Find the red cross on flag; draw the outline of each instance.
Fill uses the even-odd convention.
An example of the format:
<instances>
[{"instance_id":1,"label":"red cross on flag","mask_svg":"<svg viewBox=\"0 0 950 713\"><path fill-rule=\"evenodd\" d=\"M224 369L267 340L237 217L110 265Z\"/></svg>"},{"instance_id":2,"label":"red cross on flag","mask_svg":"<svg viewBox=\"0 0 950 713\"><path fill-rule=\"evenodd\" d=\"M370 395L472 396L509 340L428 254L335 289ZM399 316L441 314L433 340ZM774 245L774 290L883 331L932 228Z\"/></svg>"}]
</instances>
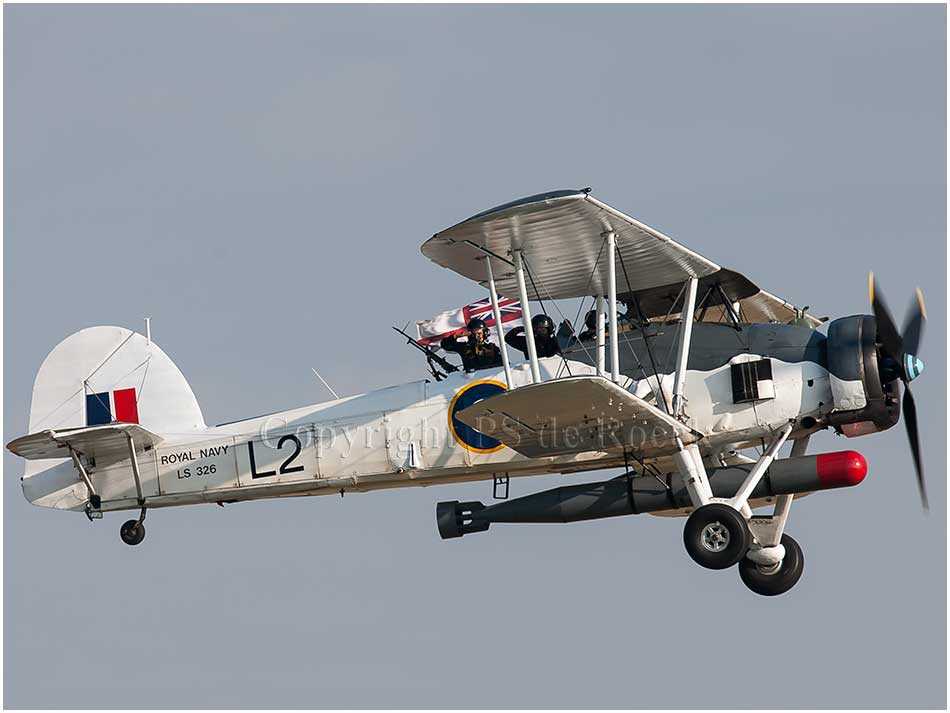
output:
<instances>
[{"instance_id":1,"label":"red cross on flag","mask_svg":"<svg viewBox=\"0 0 950 713\"><path fill-rule=\"evenodd\" d=\"M483 320L491 331L490 340L498 345L502 342L495 321L490 300L486 298L459 308L440 313L427 320L416 322L419 342L424 345L438 347L440 340L447 336L463 332L470 319L478 318ZM499 305L504 333L523 324L520 302L510 298L499 298Z\"/></svg>"}]
</instances>

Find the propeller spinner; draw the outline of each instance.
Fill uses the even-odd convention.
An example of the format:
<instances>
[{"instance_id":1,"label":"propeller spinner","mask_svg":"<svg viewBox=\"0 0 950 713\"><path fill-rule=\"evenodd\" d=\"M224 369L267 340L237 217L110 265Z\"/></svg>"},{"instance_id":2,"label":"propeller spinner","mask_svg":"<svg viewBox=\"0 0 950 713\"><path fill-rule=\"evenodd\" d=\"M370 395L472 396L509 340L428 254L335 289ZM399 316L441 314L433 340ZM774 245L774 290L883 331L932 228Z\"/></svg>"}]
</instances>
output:
<instances>
[{"instance_id":1,"label":"propeller spinner","mask_svg":"<svg viewBox=\"0 0 950 713\"><path fill-rule=\"evenodd\" d=\"M873 272L869 276L869 294L877 329L877 340L880 345L881 373L884 378L900 378L905 386L902 404L903 418L915 466L918 487L923 508L929 509L921 459L916 406L909 384L922 373L924 364L917 355L919 349L926 313L922 294L919 287L916 291L916 302L912 303L902 330L899 332L883 297L881 290L876 288Z\"/></svg>"}]
</instances>

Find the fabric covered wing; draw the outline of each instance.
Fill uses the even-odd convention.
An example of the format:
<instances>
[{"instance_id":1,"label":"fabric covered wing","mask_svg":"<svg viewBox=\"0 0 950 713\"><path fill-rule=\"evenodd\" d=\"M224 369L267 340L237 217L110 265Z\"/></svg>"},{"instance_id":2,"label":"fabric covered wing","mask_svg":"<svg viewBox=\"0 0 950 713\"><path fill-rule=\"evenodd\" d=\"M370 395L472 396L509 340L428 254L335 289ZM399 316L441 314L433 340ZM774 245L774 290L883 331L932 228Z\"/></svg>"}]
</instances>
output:
<instances>
[{"instance_id":1,"label":"fabric covered wing","mask_svg":"<svg viewBox=\"0 0 950 713\"><path fill-rule=\"evenodd\" d=\"M761 289L758 293L740 302L743 320L753 323L767 323L774 322L787 323L797 318L798 314L795 306ZM827 318L821 319L806 312L800 319L804 320L813 329L821 325Z\"/></svg>"},{"instance_id":2,"label":"fabric covered wing","mask_svg":"<svg viewBox=\"0 0 950 713\"><path fill-rule=\"evenodd\" d=\"M716 272L719 266L653 229L597 200L584 191L558 191L530 197L482 213L435 235L422 246L422 253L438 264L479 282L487 280L484 249L507 260L512 249L521 248L534 281L527 286L529 299L560 299L607 293L607 268L604 233L612 230L616 234L619 255L617 273L621 276L621 258L632 286L656 287ZM511 297L518 297L517 283L511 266L507 262L492 259L498 293Z\"/></svg>"},{"instance_id":3,"label":"fabric covered wing","mask_svg":"<svg viewBox=\"0 0 950 713\"><path fill-rule=\"evenodd\" d=\"M794 306L759 288L741 274L723 268L658 231L592 197L587 190L563 190L532 196L490 209L438 233L421 245L423 254L436 263L476 282L487 283L486 260L490 259L499 294L517 299L517 283L511 263L511 250L522 249L530 278L527 283L528 299L561 299L607 294L608 268L604 235L611 231L616 235L617 249L616 265L617 289L622 301L636 294L647 318L663 318L669 311L681 288L687 278L700 277L701 284L698 299L705 299L704 321L726 321L719 285L730 302L739 302L743 322L789 322L797 317ZM807 314L804 318L813 328L822 322Z\"/></svg>"},{"instance_id":4,"label":"fabric covered wing","mask_svg":"<svg viewBox=\"0 0 950 713\"><path fill-rule=\"evenodd\" d=\"M812 328L819 326L823 321L807 313L801 315L795 306L759 288L746 277L734 271L723 268L715 273L699 278L696 311L698 320L708 322L730 322L726 302L738 304L740 321L748 323L787 323L800 318ZM626 282L620 280L618 299L629 304L636 302L643 317L654 321L677 317L682 309L682 282L653 288L627 290Z\"/></svg>"},{"instance_id":5,"label":"fabric covered wing","mask_svg":"<svg viewBox=\"0 0 950 713\"><path fill-rule=\"evenodd\" d=\"M696 440L696 435L689 428L605 378L597 376L577 376L529 385L488 398L459 412L456 417L467 425L528 457L542 457L594 451L620 451L625 448L642 458L666 455L676 450L675 436L679 436L685 444Z\"/></svg>"}]
</instances>

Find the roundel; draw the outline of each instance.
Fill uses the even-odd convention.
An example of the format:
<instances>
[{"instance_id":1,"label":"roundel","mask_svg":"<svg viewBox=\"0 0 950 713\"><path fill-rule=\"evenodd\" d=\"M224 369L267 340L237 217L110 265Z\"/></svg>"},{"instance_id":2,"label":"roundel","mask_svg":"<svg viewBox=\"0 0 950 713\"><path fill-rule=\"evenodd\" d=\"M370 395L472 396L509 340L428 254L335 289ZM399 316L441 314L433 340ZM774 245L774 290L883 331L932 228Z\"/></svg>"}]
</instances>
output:
<instances>
[{"instance_id":1,"label":"roundel","mask_svg":"<svg viewBox=\"0 0 950 713\"><path fill-rule=\"evenodd\" d=\"M452 401L448 411L448 421L449 429L456 441L468 450L479 453L490 453L499 450L503 447L502 443L477 431L456 418L456 414L466 408L478 402L506 391L505 386L500 382L489 380L483 380L470 383L457 392Z\"/></svg>"}]
</instances>

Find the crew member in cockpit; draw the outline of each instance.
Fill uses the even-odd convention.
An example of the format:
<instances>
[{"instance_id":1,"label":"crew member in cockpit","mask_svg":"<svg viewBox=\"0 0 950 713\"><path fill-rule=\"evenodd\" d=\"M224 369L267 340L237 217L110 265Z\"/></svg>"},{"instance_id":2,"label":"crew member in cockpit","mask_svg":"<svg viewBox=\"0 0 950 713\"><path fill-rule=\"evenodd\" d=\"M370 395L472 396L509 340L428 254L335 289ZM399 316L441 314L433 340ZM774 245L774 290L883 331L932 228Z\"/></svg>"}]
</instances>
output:
<instances>
[{"instance_id":1,"label":"crew member in cockpit","mask_svg":"<svg viewBox=\"0 0 950 713\"><path fill-rule=\"evenodd\" d=\"M499 348L488 340L490 332L484 321L474 317L468 323L464 341L458 339L454 334L442 339L440 345L442 349L459 354L462 359L463 367L466 372L501 366L502 360Z\"/></svg>"},{"instance_id":2,"label":"crew member in cockpit","mask_svg":"<svg viewBox=\"0 0 950 713\"><path fill-rule=\"evenodd\" d=\"M581 332L578 338L581 342L591 341L596 338L596 321L597 315L596 310L589 310L585 316L585 330ZM606 333L606 325L605 323L605 335Z\"/></svg>"},{"instance_id":3,"label":"crew member in cockpit","mask_svg":"<svg viewBox=\"0 0 950 713\"><path fill-rule=\"evenodd\" d=\"M589 310L585 317L585 330L580 333L578 340L583 342L596 340L596 310ZM627 314L618 314L618 323L620 327L620 332L624 332L624 325L630 324L629 314L632 314L632 309L627 305ZM609 332L609 321L605 321L604 327L605 333L605 339Z\"/></svg>"},{"instance_id":4,"label":"crew member in cockpit","mask_svg":"<svg viewBox=\"0 0 950 713\"><path fill-rule=\"evenodd\" d=\"M533 317L531 321L535 340L536 351L538 358L561 355L561 348L555 334L555 330L553 320L545 314L540 314ZM524 326L511 329L505 336L505 343L521 351L527 360L529 356L527 339L523 334Z\"/></svg>"}]
</instances>

